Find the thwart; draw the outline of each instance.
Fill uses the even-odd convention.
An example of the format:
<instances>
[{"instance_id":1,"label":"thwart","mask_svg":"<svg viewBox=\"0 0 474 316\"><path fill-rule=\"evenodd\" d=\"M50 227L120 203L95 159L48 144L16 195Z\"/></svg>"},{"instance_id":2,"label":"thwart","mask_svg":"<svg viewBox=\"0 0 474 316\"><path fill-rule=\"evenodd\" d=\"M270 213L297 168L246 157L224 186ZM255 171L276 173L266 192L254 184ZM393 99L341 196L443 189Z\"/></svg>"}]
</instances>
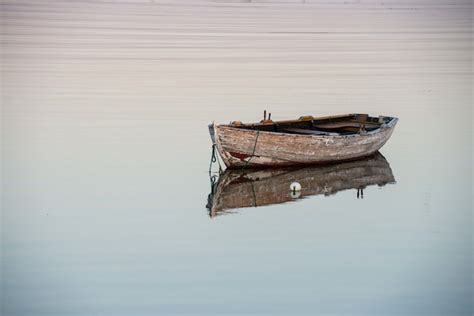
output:
<instances>
[{"instance_id":1,"label":"thwart","mask_svg":"<svg viewBox=\"0 0 474 316\"><path fill-rule=\"evenodd\" d=\"M372 155L382 147L390 137L397 123L398 119L394 117L384 116L373 117L366 114L351 114L323 117L303 116L295 120L273 121L264 114L264 120L257 123L245 124L239 121L235 121L228 124L210 124L209 129L213 143L223 161L228 168L255 167L270 167L298 165L320 164L352 160Z\"/></svg>"}]
</instances>

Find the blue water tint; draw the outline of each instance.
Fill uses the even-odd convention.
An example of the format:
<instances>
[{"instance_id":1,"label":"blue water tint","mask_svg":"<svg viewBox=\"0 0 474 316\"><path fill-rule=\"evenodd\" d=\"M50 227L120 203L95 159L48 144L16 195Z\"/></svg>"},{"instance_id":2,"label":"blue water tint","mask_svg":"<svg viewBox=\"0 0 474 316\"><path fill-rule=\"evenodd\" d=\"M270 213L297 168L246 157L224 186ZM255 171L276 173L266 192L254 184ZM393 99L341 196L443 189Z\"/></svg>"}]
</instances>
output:
<instances>
[{"instance_id":1,"label":"blue water tint","mask_svg":"<svg viewBox=\"0 0 474 316\"><path fill-rule=\"evenodd\" d=\"M325 3L115 2L2 2L2 154L1 315L420 315L472 315L472 23L471 4L442 1ZM287 203L233 209L211 218L206 207L211 189L208 171L211 147L207 126L210 122L259 121L265 108L275 120L310 114L315 116L355 112L396 116L401 119L390 141L381 149L396 183L366 186L363 199L358 197L355 186L331 195L315 194Z\"/></svg>"}]
</instances>

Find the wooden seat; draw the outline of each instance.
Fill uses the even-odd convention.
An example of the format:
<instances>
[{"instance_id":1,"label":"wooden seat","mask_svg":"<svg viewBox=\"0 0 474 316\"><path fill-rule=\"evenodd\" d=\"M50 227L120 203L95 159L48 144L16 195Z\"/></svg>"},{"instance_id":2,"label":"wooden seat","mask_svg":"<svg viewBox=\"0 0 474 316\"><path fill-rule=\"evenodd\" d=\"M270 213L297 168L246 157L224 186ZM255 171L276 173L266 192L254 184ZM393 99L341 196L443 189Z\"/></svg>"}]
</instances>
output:
<instances>
[{"instance_id":1,"label":"wooden seat","mask_svg":"<svg viewBox=\"0 0 474 316\"><path fill-rule=\"evenodd\" d=\"M315 123L314 126L317 127L325 129L330 129L349 128L358 128L363 124L364 124L366 128L376 128L380 126L380 124L370 122L346 121L343 121L339 122L335 122L319 123Z\"/></svg>"},{"instance_id":2,"label":"wooden seat","mask_svg":"<svg viewBox=\"0 0 474 316\"><path fill-rule=\"evenodd\" d=\"M329 132L314 130L310 129L294 128L288 128L284 130L286 132L302 134L313 135L332 135L330 136L340 135L339 133Z\"/></svg>"}]
</instances>

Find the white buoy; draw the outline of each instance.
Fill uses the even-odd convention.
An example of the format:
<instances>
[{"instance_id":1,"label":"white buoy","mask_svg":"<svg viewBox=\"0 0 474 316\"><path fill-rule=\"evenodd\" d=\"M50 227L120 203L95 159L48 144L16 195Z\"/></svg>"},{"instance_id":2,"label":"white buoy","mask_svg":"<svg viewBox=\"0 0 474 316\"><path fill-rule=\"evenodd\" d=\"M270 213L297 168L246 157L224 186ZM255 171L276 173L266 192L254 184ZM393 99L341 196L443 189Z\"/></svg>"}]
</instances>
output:
<instances>
[{"instance_id":1,"label":"white buoy","mask_svg":"<svg viewBox=\"0 0 474 316\"><path fill-rule=\"evenodd\" d=\"M291 190L290 195L292 199L296 199L300 198L301 194L301 192L299 191L292 191Z\"/></svg>"},{"instance_id":2,"label":"white buoy","mask_svg":"<svg viewBox=\"0 0 474 316\"><path fill-rule=\"evenodd\" d=\"M292 184L291 182L290 189L293 192L301 191L301 187L300 183L296 182L293 182Z\"/></svg>"}]
</instances>

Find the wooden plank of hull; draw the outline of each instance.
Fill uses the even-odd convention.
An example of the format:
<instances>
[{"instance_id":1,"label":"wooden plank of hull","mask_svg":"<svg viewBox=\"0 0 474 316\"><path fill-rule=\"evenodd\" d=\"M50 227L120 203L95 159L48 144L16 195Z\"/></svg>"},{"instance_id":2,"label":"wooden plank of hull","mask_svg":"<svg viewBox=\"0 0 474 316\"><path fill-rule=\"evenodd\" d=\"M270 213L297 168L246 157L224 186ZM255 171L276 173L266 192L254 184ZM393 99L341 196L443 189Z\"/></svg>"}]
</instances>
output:
<instances>
[{"instance_id":1,"label":"wooden plank of hull","mask_svg":"<svg viewBox=\"0 0 474 316\"><path fill-rule=\"evenodd\" d=\"M219 152L226 166L230 168L236 168L246 166L252 167L265 166L279 166L303 164L314 164L350 160L371 155L380 149L390 137L397 122L396 117L390 122L373 131L361 134L331 136L321 135L306 135L279 133L235 128L230 126L220 125L214 126L216 144Z\"/></svg>"}]
</instances>

